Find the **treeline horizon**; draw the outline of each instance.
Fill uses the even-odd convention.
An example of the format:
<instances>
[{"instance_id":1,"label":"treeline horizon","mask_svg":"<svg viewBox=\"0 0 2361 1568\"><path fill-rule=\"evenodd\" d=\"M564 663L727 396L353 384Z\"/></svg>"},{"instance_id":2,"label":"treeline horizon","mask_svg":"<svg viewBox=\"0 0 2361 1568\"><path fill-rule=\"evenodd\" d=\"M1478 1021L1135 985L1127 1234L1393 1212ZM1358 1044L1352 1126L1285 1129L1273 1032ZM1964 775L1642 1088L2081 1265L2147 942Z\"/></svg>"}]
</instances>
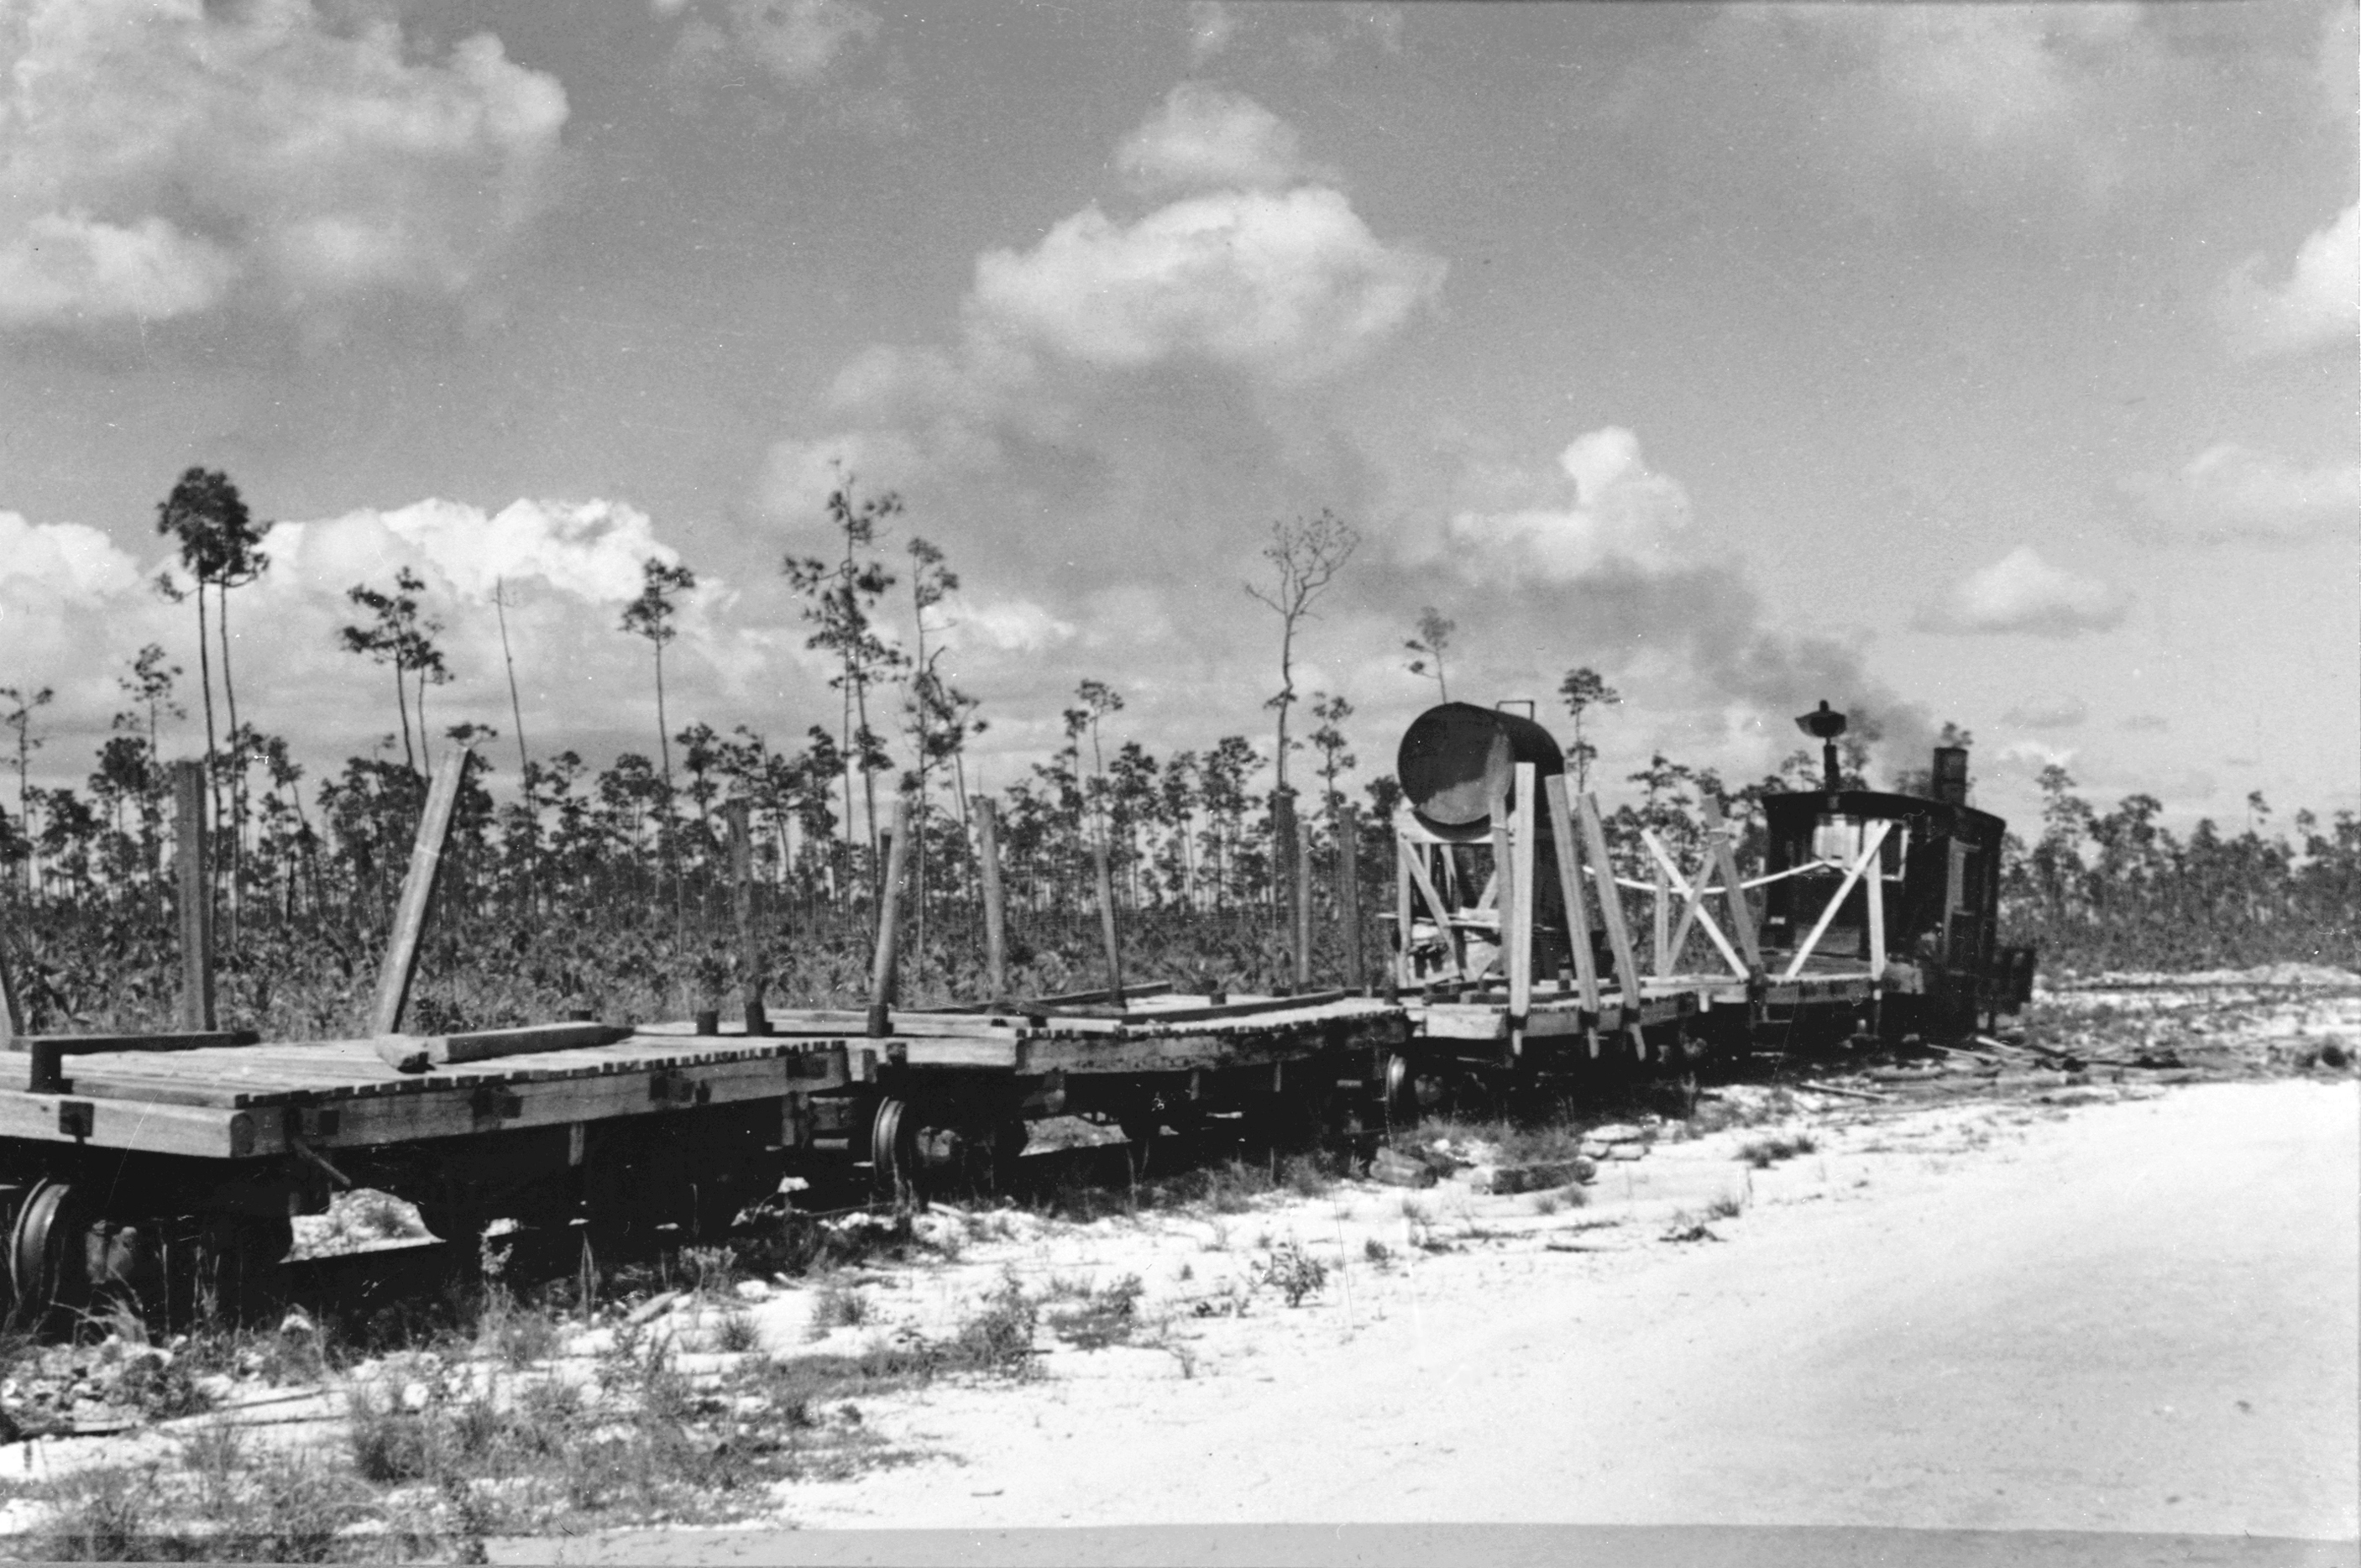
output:
<instances>
[{"instance_id":1,"label":"treeline horizon","mask_svg":"<svg viewBox=\"0 0 2361 1568\"><path fill-rule=\"evenodd\" d=\"M475 776L463 792L420 1010L424 1022L486 1025L584 1005L640 1012L720 1004L757 979L775 999L840 1003L857 997L866 963L885 798L904 796L912 821L906 973L928 1000L973 1000L979 992L975 802L965 749L989 722L940 673L941 627L930 618L959 582L939 549L912 535L906 578L879 552L878 532L901 509L892 494L862 499L847 477L828 503L839 554L782 564L805 603L809 646L833 657L839 711L787 749L752 728L668 723L662 676L677 596L696 586L690 567L653 558L616 630L647 641L658 713L655 755L627 750L596 772L571 749L536 759L523 742L523 707L511 685L519 780L500 801ZM285 740L238 713L227 629L232 592L267 571L257 529L225 475L192 468L159 510L159 531L178 540L185 579L159 586L196 610L199 691L157 644L139 649L118 681L125 699L82 790L29 782L46 692L0 685L17 801L0 804L0 906L27 1009L52 1026L155 1027L169 1017L173 972L169 768L158 753L162 722L199 705L227 1014L245 1025L317 1034L354 1026L406 863L438 740L489 748L500 732L474 722L427 729L426 692L451 678L422 582L404 568L390 586L353 585L340 646L391 675L401 753L354 757L311 786ZM1327 514L1273 525L1266 580L1246 587L1277 616L1280 659L1268 751L1243 733L1162 756L1108 731L1125 699L1114 685L1085 678L1060 716L1064 746L994 795L1020 980L1058 990L1096 973L1096 857L1103 852L1126 928L1126 974L1267 990L1291 974L1300 854L1317 908L1315 972L1338 984L1374 981L1387 948L1397 783L1383 773L1353 789L1355 707L1344 695L1295 690L1294 665L1309 614L1358 543L1350 526ZM2037 941L2051 967L2180 967L2300 959L2352 966L2361 892L2361 818L2296 813L2290 842L2257 794L2244 832L2164 829L2157 799L2136 793L2105 812L2081 799L2066 769L2048 769L2038 834L2010 832L2004 869L2004 939ZM1764 795L1820 786L1819 758L1799 747L1770 775L1741 784L1656 753L1605 817L1620 873L1652 881L1642 828L1693 863L1709 796L1759 855ZM1622 699L1594 670L1576 667L1557 691L1573 729L1565 763L1577 789L1591 787L1598 753L1586 722ZM750 959L734 938L726 814L745 810L763 950ZM1453 624L1429 607L1404 648L1444 699ZM1840 746L1847 787L1868 787L1878 724L1857 711ZM1338 878L1355 876L1366 972L1345 974ZM1923 758L1890 781L1903 792L1931 793ZM906 605L907 641L882 633L893 604Z\"/></svg>"}]
</instances>

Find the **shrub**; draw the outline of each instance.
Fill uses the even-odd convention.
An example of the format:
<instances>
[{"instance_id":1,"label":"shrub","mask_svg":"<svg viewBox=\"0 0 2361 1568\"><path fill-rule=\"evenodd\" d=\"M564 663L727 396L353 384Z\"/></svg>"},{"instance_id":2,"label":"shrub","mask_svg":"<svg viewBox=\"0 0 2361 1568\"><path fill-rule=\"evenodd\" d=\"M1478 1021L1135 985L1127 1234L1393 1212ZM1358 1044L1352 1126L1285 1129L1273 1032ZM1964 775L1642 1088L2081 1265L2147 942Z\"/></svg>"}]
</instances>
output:
<instances>
[{"instance_id":1,"label":"shrub","mask_svg":"<svg viewBox=\"0 0 2361 1568\"><path fill-rule=\"evenodd\" d=\"M1309 1255L1292 1239L1273 1245L1268 1256L1255 1266L1252 1277L1257 1284L1277 1289L1290 1308L1299 1307L1304 1299L1323 1288L1328 1274L1327 1266Z\"/></svg>"}]
</instances>

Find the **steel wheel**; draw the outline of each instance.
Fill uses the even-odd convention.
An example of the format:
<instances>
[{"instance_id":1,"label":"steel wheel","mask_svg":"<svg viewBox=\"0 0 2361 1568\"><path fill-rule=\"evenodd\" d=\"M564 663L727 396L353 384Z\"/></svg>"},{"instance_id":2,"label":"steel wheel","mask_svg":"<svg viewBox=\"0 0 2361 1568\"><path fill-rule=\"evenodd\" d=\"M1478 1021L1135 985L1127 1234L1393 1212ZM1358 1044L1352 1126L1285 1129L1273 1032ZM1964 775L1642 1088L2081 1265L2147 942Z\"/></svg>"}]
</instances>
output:
<instances>
[{"instance_id":1,"label":"steel wheel","mask_svg":"<svg viewBox=\"0 0 2361 1568\"><path fill-rule=\"evenodd\" d=\"M901 1205L915 1201L918 1159L916 1119L901 1099L890 1097L880 1100L873 1123L871 1141L872 1180L879 1200Z\"/></svg>"},{"instance_id":2,"label":"steel wheel","mask_svg":"<svg viewBox=\"0 0 2361 1568\"><path fill-rule=\"evenodd\" d=\"M9 1268L18 1315L38 1332L51 1327L79 1306L88 1288L82 1240L88 1221L70 1182L46 1179L36 1187L19 1212L10 1238Z\"/></svg>"}]
</instances>

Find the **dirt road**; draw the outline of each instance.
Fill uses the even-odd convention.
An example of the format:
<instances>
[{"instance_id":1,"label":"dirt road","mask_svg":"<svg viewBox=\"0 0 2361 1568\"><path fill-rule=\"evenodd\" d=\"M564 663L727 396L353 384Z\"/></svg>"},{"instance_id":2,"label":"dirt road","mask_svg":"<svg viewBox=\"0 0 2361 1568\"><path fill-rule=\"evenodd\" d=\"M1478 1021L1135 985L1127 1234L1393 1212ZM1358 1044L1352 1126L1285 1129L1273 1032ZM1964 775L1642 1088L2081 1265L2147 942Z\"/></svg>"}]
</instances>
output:
<instances>
[{"instance_id":1,"label":"dirt road","mask_svg":"<svg viewBox=\"0 0 2361 1568\"><path fill-rule=\"evenodd\" d=\"M879 1419L942 1459L786 1496L787 1515L808 1527L961 1529L1171 1523L1490 1521L1606 1525L1828 1526L2353 1540L2361 1520L2361 1096L2351 1080L2200 1086L2122 1102L2008 1116L1986 1110L1865 1123L1822 1138L1818 1154L1752 1174L1715 1141L1659 1150L1646 1189L1626 1186L1627 1224L1577 1233L1599 1250L1467 1249L1344 1280L1358 1300L1210 1326L1194 1352L1056 1355L1050 1378L1021 1388L939 1388ZM502 1557L848 1561L818 1537L681 1535L503 1545ZM1687 1246L1655 1241L1667 1203L1741 1183L1752 1187L1747 1210ZM1588 1217L1616 1219L1611 1176ZM1306 1210L1305 1225L1371 1222Z\"/></svg>"}]
</instances>

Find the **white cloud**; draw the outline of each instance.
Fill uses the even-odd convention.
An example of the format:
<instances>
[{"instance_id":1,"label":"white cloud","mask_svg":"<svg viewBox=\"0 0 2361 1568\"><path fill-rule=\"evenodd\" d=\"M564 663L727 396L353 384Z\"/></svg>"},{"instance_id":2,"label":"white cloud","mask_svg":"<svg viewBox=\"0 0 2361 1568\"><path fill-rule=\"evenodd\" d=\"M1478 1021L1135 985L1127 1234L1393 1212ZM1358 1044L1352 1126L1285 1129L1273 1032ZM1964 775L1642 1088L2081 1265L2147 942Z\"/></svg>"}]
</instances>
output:
<instances>
[{"instance_id":1,"label":"white cloud","mask_svg":"<svg viewBox=\"0 0 2361 1568\"><path fill-rule=\"evenodd\" d=\"M1498 511L1465 510L1450 518L1442 543L1442 554L1464 576L1474 581L1516 574L1524 578L1567 584L1611 570L1659 575L1678 565L1690 515L1689 498L1676 480L1646 468L1636 435L1621 427L1608 427L1580 435L1561 453L1557 465L1574 490L1568 504Z\"/></svg>"},{"instance_id":2,"label":"white cloud","mask_svg":"<svg viewBox=\"0 0 2361 1568\"><path fill-rule=\"evenodd\" d=\"M538 581L588 604L622 604L640 592L642 564L652 555L675 564L677 552L657 541L648 514L625 503L598 500L574 502L519 499L493 515L464 503L432 499L390 510L366 510L323 521L278 523L267 534L264 548L273 557L274 570L314 586L341 586L358 576L416 561L430 565L453 596L480 603L489 602L498 584Z\"/></svg>"},{"instance_id":3,"label":"white cloud","mask_svg":"<svg viewBox=\"0 0 2361 1568\"><path fill-rule=\"evenodd\" d=\"M0 593L49 596L62 601L88 604L137 588L142 579L136 560L116 547L104 531L76 523L35 524L14 511L0 511Z\"/></svg>"},{"instance_id":4,"label":"white cloud","mask_svg":"<svg viewBox=\"0 0 2361 1568\"><path fill-rule=\"evenodd\" d=\"M954 648L979 641L997 651L1020 652L1040 652L1071 641L1077 635L1077 627L1030 599L1010 598L983 601L958 598L945 606L944 616L950 625L950 639Z\"/></svg>"},{"instance_id":5,"label":"white cloud","mask_svg":"<svg viewBox=\"0 0 2361 1568\"><path fill-rule=\"evenodd\" d=\"M970 308L975 320L1063 357L1100 367L1135 368L1180 358L1199 358L1292 381L1334 371L1392 333L1440 290L1445 264L1412 247L1389 247L1376 239L1340 192L1316 185L1281 192L1228 192L1180 200L1126 226L1093 206L1060 223L1029 252L991 251L979 258Z\"/></svg>"},{"instance_id":6,"label":"white cloud","mask_svg":"<svg viewBox=\"0 0 2361 1568\"><path fill-rule=\"evenodd\" d=\"M840 62L875 41L883 27L879 15L850 0L720 0L686 22L675 41L671 66L676 79L690 85L714 78L733 54L750 60L775 81L791 85L814 82ZM673 0L657 7L662 15L675 15L689 9L690 0Z\"/></svg>"},{"instance_id":7,"label":"white cloud","mask_svg":"<svg viewBox=\"0 0 2361 1568\"><path fill-rule=\"evenodd\" d=\"M2064 639L2121 624L2129 608L2129 596L2097 579L2077 575L2048 565L2031 546L2021 546L1994 565L1971 573L1920 609L1916 624L1922 630L1959 634L2023 633Z\"/></svg>"},{"instance_id":8,"label":"white cloud","mask_svg":"<svg viewBox=\"0 0 2361 1568\"><path fill-rule=\"evenodd\" d=\"M2025 729L2051 729L2078 728L2088 719L2088 705L2079 696L2047 694L2027 698L2018 703L2004 715L2003 723Z\"/></svg>"},{"instance_id":9,"label":"white cloud","mask_svg":"<svg viewBox=\"0 0 2361 1568\"><path fill-rule=\"evenodd\" d=\"M2351 535L2361 520L2361 462L2344 460L2308 466L2232 442L2205 448L2175 476L2144 475L2123 480L2121 488L2148 521L2185 538L2213 542L2241 540L2288 543L2327 534Z\"/></svg>"},{"instance_id":10,"label":"white cloud","mask_svg":"<svg viewBox=\"0 0 2361 1568\"><path fill-rule=\"evenodd\" d=\"M123 317L163 320L215 307L246 280L305 299L373 287L453 291L547 199L567 103L555 78L512 64L491 35L466 38L440 60L419 58L392 21L336 29L302 0L268 0L209 12L200 0L32 0L0 20L0 57L7 74L0 123L0 323L60 323Z\"/></svg>"},{"instance_id":11,"label":"white cloud","mask_svg":"<svg viewBox=\"0 0 2361 1568\"><path fill-rule=\"evenodd\" d=\"M2215 302L2217 313L2235 351L2246 357L2293 355L2334 345L2351 352L2361 331L2361 203L2357 203L2304 241L2284 282L2267 284L2257 279L2267 261L2260 253L2246 259L2224 283Z\"/></svg>"},{"instance_id":12,"label":"white cloud","mask_svg":"<svg viewBox=\"0 0 2361 1568\"><path fill-rule=\"evenodd\" d=\"M1265 190L1318 179L1334 184L1335 175L1304 160L1296 128L1248 97L1200 82L1182 82L1172 89L1162 107L1130 135L1115 152L1115 165L1132 189L1154 195L1209 190Z\"/></svg>"}]
</instances>

